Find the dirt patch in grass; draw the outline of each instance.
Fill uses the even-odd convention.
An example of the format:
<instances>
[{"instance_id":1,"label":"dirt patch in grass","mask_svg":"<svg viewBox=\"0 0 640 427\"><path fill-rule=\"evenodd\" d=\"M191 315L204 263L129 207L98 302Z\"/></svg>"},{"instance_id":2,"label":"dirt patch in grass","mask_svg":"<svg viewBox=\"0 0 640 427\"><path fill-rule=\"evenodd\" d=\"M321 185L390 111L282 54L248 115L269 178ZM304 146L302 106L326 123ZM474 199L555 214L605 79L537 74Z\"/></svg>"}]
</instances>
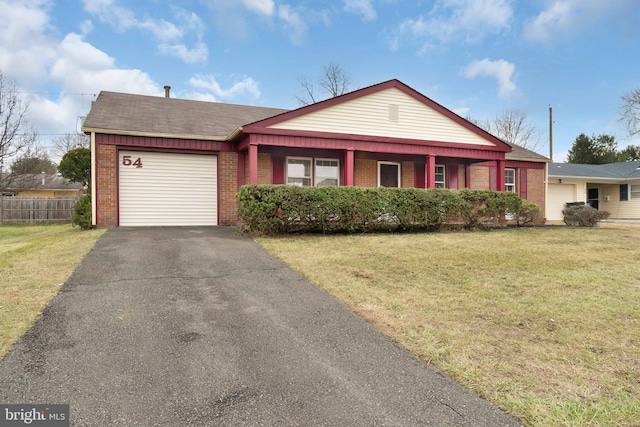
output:
<instances>
[{"instance_id":1,"label":"dirt patch in grass","mask_svg":"<svg viewBox=\"0 0 640 427\"><path fill-rule=\"evenodd\" d=\"M346 304L405 348L528 425L552 426L638 426L640 418L640 227L608 225L592 229L569 228L521 229L496 232L368 235L350 236L299 236L284 238L259 239L260 244Z\"/></svg>"},{"instance_id":2,"label":"dirt patch in grass","mask_svg":"<svg viewBox=\"0 0 640 427\"><path fill-rule=\"evenodd\" d=\"M68 278L104 230L82 231L69 225L40 225L36 226L16 225L0 226L0 361L15 342L35 321L51 298L59 292L60 287Z\"/></svg>"}]
</instances>

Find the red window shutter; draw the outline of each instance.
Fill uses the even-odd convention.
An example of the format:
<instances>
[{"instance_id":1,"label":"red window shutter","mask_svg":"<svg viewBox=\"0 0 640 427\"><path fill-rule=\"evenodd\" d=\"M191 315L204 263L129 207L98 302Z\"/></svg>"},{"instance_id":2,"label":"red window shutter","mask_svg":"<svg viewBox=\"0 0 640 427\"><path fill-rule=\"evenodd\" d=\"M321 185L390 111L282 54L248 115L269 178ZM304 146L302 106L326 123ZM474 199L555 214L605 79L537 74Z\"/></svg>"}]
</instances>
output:
<instances>
[{"instance_id":1,"label":"red window shutter","mask_svg":"<svg viewBox=\"0 0 640 427\"><path fill-rule=\"evenodd\" d=\"M527 199L527 186L528 188L527 179L527 169L521 168L517 170L519 170L519 193L521 198L523 199Z\"/></svg>"}]
</instances>

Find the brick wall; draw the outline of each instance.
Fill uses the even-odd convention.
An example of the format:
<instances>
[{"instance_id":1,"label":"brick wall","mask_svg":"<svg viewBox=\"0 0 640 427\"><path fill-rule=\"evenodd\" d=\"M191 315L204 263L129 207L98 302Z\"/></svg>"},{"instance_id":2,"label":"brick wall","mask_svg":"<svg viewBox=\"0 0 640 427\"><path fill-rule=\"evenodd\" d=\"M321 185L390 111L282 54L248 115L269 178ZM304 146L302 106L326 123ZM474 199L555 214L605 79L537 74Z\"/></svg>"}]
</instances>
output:
<instances>
[{"instance_id":1,"label":"brick wall","mask_svg":"<svg viewBox=\"0 0 640 427\"><path fill-rule=\"evenodd\" d=\"M470 187L471 189L480 190L490 190L490 168L486 166L479 166L473 165L470 172L471 176Z\"/></svg>"},{"instance_id":2,"label":"brick wall","mask_svg":"<svg viewBox=\"0 0 640 427\"><path fill-rule=\"evenodd\" d=\"M462 189L466 187L466 166L463 164L459 164L458 167L458 189Z\"/></svg>"},{"instance_id":3,"label":"brick wall","mask_svg":"<svg viewBox=\"0 0 640 427\"><path fill-rule=\"evenodd\" d=\"M269 153L258 153L258 184L272 184L273 180L272 181L273 170L271 154Z\"/></svg>"},{"instance_id":4,"label":"brick wall","mask_svg":"<svg viewBox=\"0 0 640 427\"><path fill-rule=\"evenodd\" d=\"M415 177L414 172L415 162L401 162L401 188L411 188L415 187Z\"/></svg>"},{"instance_id":5,"label":"brick wall","mask_svg":"<svg viewBox=\"0 0 640 427\"><path fill-rule=\"evenodd\" d=\"M545 196L544 173L544 169L527 169L527 199L532 202L536 203L541 208L541 214L538 222L542 224L545 212Z\"/></svg>"},{"instance_id":6,"label":"brick wall","mask_svg":"<svg viewBox=\"0 0 640 427\"><path fill-rule=\"evenodd\" d=\"M97 201L97 225L105 227L117 226L118 216L117 193L117 151L115 146L111 145L96 144L97 158L97 179L96 188L98 196Z\"/></svg>"},{"instance_id":7,"label":"brick wall","mask_svg":"<svg viewBox=\"0 0 640 427\"><path fill-rule=\"evenodd\" d=\"M356 158L354 162L354 185L361 187L377 187L378 183L377 180L377 161L370 159L360 159Z\"/></svg>"},{"instance_id":8,"label":"brick wall","mask_svg":"<svg viewBox=\"0 0 640 427\"><path fill-rule=\"evenodd\" d=\"M230 225L235 224L237 217L237 201L236 197L237 189L237 177L238 157L236 152L221 152L218 157L219 201L219 223L222 225Z\"/></svg>"}]
</instances>

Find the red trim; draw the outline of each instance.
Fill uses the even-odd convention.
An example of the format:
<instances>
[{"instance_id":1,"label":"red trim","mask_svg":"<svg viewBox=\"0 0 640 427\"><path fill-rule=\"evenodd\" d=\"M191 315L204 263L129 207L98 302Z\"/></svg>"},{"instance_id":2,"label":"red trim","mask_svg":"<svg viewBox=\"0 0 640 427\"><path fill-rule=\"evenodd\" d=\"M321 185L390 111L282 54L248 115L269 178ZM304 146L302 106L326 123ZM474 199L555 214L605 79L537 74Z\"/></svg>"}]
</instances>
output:
<instances>
[{"instance_id":1,"label":"red trim","mask_svg":"<svg viewBox=\"0 0 640 427\"><path fill-rule=\"evenodd\" d=\"M399 138L370 135L346 134L339 133L297 130L252 127L243 129L244 131L252 134L251 143L267 144L270 143L264 137L276 137L270 140L278 140L282 137L292 137L304 139L315 142L319 146L323 145L323 140L341 141L342 146L339 148L346 148L351 142L368 143L381 143L395 145L399 145L403 144L427 147L445 147L469 149L480 151L503 152L510 152L511 148L503 144L502 146L495 146L428 140ZM244 140L237 147L238 150L242 150L248 145L248 141ZM254 135L262 137L256 140L253 139ZM274 146L279 144L271 142Z\"/></svg>"},{"instance_id":2,"label":"red trim","mask_svg":"<svg viewBox=\"0 0 640 427\"><path fill-rule=\"evenodd\" d=\"M427 156L425 164L425 178L426 176L425 188L435 188L435 169L436 161L435 156Z\"/></svg>"},{"instance_id":3,"label":"red trim","mask_svg":"<svg viewBox=\"0 0 640 427\"><path fill-rule=\"evenodd\" d=\"M498 160L497 162L496 173L496 182L497 180L496 190L499 191L504 192L505 190L505 164L504 160Z\"/></svg>"},{"instance_id":4,"label":"red trim","mask_svg":"<svg viewBox=\"0 0 640 427\"><path fill-rule=\"evenodd\" d=\"M206 152L209 151L236 151L234 145L228 142L218 141L197 140L154 137L148 137L121 135L96 134L96 143L108 145L128 146L137 148L148 147L152 149L164 148L171 149L180 149L188 151L193 151L197 150Z\"/></svg>"},{"instance_id":5,"label":"red trim","mask_svg":"<svg viewBox=\"0 0 640 427\"><path fill-rule=\"evenodd\" d=\"M353 186L355 182L354 178L355 174L354 172L355 164L355 155L354 150L347 149L344 154L344 180L343 182L345 186Z\"/></svg>"},{"instance_id":6,"label":"red trim","mask_svg":"<svg viewBox=\"0 0 640 427\"><path fill-rule=\"evenodd\" d=\"M115 176L116 181L115 186L116 184L116 223L119 228L120 224L120 196L119 198L120 184L119 176L120 168L120 150L117 146L115 152L116 160L115 158L116 168L116 178Z\"/></svg>"},{"instance_id":7,"label":"red trim","mask_svg":"<svg viewBox=\"0 0 640 427\"><path fill-rule=\"evenodd\" d=\"M285 184L285 156L272 156L272 184Z\"/></svg>"},{"instance_id":8,"label":"red trim","mask_svg":"<svg viewBox=\"0 0 640 427\"><path fill-rule=\"evenodd\" d=\"M528 192L527 189L528 184L527 181L527 173L528 169L520 168L522 169L518 169L519 171L519 187L520 197L523 199L527 199Z\"/></svg>"},{"instance_id":9,"label":"red trim","mask_svg":"<svg viewBox=\"0 0 640 427\"><path fill-rule=\"evenodd\" d=\"M262 128L266 128L275 124L301 116L355 99L391 88L396 88L449 118L479 136L495 144L497 149L501 151L510 152L511 147L498 138L490 134L441 105L398 80L394 79L339 96L288 112L260 121L244 126L243 131L247 133L262 132Z\"/></svg>"},{"instance_id":10,"label":"red trim","mask_svg":"<svg viewBox=\"0 0 640 427\"><path fill-rule=\"evenodd\" d=\"M458 183L458 165L456 164L447 164L445 167L447 172L448 178L447 188L452 189L457 189L459 188Z\"/></svg>"},{"instance_id":11,"label":"red trim","mask_svg":"<svg viewBox=\"0 0 640 427\"><path fill-rule=\"evenodd\" d=\"M248 151L249 176L249 184L258 184L258 145L250 145Z\"/></svg>"},{"instance_id":12,"label":"red trim","mask_svg":"<svg viewBox=\"0 0 640 427\"><path fill-rule=\"evenodd\" d=\"M432 155L462 159L476 159L486 161L504 159L505 153L501 151L476 149L480 146L470 147L466 144L446 143L435 143L429 146L414 144L409 140L395 140L388 138L384 141L358 140L350 140L327 138L313 138L297 136L254 134L250 136L251 144L263 146L273 146L295 148L338 150L352 149L361 152L419 155L419 156ZM244 141L237 149L242 150L249 146L248 142Z\"/></svg>"},{"instance_id":13,"label":"red trim","mask_svg":"<svg viewBox=\"0 0 640 427\"><path fill-rule=\"evenodd\" d=\"M154 148L134 146L118 145L116 148L118 152L123 150L143 152L165 153L186 154L209 155L217 155L220 153L217 151L191 150L182 149L160 148Z\"/></svg>"},{"instance_id":14,"label":"red trim","mask_svg":"<svg viewBox=\"0 0 640 427\"><path fill-rule=\"evenodd\" d=\"M516 168L539 169L544 169L545 165L545 162L528 162L512 160L505 160L505 167L510 168Z\"/></svg>"}]
</instances>

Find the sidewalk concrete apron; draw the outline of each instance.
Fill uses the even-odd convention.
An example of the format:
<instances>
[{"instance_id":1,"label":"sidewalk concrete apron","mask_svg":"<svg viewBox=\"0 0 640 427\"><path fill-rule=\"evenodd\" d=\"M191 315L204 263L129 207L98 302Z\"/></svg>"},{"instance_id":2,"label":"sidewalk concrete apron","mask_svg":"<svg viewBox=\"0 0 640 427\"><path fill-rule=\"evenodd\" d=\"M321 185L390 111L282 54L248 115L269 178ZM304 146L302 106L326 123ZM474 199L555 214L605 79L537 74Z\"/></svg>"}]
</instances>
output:
<instances>
[{"instance_id":1,"label":"sidewalk concrete apron","mask_svg":"<svg viewBox=\"0 0 640 427\"><path fill-rule=\"evenodd\" d=\"M44 312L42 317L12 349L0 366L0 403L70 403L72 425L105 426L310 425L515 426L519 424L486 402L474 396L398 347L350 310L266 252L250 239L235 235L235 228L215 227L121 228L107 230Z\"/></svg>"}]
</instances>

